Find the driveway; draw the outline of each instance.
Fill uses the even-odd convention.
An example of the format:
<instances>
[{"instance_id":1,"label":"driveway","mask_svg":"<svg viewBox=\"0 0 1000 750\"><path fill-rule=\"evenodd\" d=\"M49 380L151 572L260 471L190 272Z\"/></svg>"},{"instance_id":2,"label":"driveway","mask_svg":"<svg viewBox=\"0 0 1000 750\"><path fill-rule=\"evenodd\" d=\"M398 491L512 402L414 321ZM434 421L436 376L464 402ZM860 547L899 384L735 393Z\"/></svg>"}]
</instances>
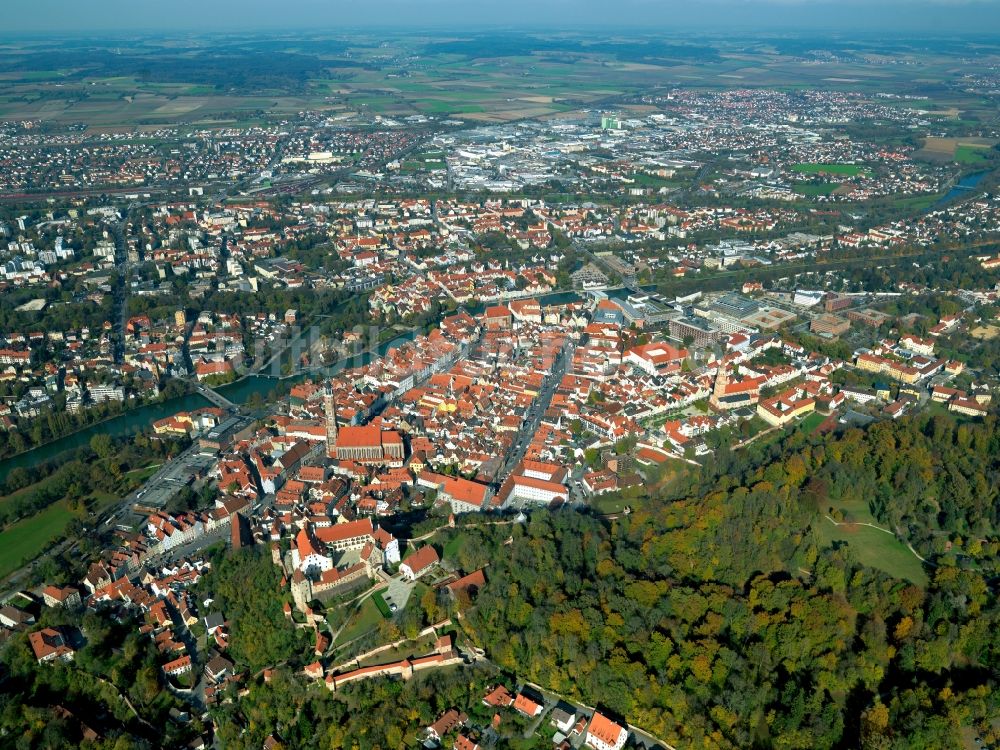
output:
<instances>
[{"instance_id":1,"label":"driveway","mask_svg":"<svg viewBox=\"0 0 1000 750\"><path fill-rule=\"evenodd\" d=\"M397 575L389 579L387 588L382 595L387 604L391 607L394 603L398 610L402 610L406 605L417 582L403 580L403 577Z\"/></svg>"}]
</instances>

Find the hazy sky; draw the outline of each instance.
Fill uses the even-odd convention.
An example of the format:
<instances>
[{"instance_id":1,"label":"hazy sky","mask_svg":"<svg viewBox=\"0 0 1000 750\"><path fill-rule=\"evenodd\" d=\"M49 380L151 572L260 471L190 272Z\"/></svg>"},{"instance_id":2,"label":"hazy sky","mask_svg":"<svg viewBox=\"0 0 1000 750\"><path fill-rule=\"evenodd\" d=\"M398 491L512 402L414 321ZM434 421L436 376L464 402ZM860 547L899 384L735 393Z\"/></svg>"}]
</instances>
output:
<instances>
[{"instance_id":1,"label":"hazy sky","mask_svg":"<svg viewBox=\"0 0 1000 750\"><path fill-rule=\"evenodd\" d=\"M311 28L323 33L346 27L391 28L446 28L508 26L544 31L584 27L605 28L732 30L840 30L884 32L1000 33L1000 0L3 0L3 32L159 30L231 31Z\"/></svg>"}]
</instances>

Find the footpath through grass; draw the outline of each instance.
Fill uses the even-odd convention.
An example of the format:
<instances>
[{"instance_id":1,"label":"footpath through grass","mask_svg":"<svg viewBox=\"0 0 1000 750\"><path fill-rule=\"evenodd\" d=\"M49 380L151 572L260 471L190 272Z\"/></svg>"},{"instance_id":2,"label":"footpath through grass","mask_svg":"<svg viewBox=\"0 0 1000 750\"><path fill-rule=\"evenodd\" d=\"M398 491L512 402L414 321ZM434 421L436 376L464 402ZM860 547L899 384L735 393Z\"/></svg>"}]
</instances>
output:
<instances>
[{"instance_id":1,"label":"footpath through grass","mask_svg":"<svg viewBox=\"0 0 1000 750\"><path fill-rule=\"evenodd\" d=\"M383 618L382 614L372 597L365 598L359 608L352 616L336 640L334 645L340 645L360 637L376 629Z\"/></svg>"},{"instance_id":2,"label":"footpath through grass","mask_svg":"<svg viewBox=\"0 0 1000 750\"><path fill-rule=\"evenodd\" d=\"M831 545L837 542L846 542L859 562L866 566L883 571L894 577L907 580L921 586L927 586L928 577L923 565L904 544L892 535L871 527L854 524L843 524L836 526L825 517L817 520L817 533L824 545Z\"/></svg>"}]
</instances>

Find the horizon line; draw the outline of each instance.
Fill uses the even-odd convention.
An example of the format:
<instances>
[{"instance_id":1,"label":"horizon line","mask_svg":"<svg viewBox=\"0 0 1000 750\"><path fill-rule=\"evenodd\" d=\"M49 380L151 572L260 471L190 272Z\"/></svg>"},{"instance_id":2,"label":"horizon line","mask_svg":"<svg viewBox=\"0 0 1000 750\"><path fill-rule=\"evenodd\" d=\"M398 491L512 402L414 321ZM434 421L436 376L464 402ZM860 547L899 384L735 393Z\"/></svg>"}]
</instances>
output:
<instances>
[{"instance_id":1,"label":"horizon line","mask_svg":"<svg viewBox=\"0 0 1000 750\"><path fill-rule=\"evenodd\" d=\"M687 35L704 25L682 22L670 26L589 24L585 22L541 30L529 25L493 24L487 23L459 24L445 27L438 25L423 27L408 25L395 26L358 24L343 25L329 30L318 30L315 25L251 27L235 29L202 29L180 26L171 28L145 26L121 27L110 29L90 28L62 29L25 28L0 30L0 40L21 37L68 38L115 38L137 33L154 37L169 37L176 34L198 37L278 36L308 32L310 37L336 37L362 33L374 33L410 36L506 32L527 36L541 37L564 34L599 34L630 33L640 36ZM704 28L695 32L702 38L720 37L727 38L750 32L757 38L777 38L793 36L827 37L860 36L907 38L916 36L923 40L965 38L1000 40L1000 31L945 29L923 31L899 28L891 29L854 28L770 27L740 26L711 29Z\"/></svg>"}]
</instances>

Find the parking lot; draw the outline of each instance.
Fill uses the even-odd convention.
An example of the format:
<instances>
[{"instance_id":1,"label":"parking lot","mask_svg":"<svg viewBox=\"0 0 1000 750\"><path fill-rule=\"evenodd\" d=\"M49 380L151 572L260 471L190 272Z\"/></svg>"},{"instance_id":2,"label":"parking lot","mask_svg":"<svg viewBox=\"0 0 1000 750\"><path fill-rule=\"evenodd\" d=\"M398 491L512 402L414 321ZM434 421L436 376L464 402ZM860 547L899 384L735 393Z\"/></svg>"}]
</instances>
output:
<instances>
[{"instance_id":1,"label":"parking lot","mask_svg":"<svg viewBox=\"0 0 1000 750\"><path fill-rule=\"evenodd\" d=\"M135 502L145 507L162 509L182 488L191 484L199 477L204 476L217 459L213 454L205 454L192 449L179 458L168 463L159 471L137 492Z\"/></svg>"},{"instance_id":2,"label":"parking lot","mask_svg":"<svg viewBox=\"0 0 1000 750\"><path fill-rule=\"evenodd\" d=\"M383 598L386 603L390 607L390 611L395 612L405 607L417 582L403 580L402 576L395 576L388 581L388 585L383 594Z\"/></svg>"}]
</instances>

